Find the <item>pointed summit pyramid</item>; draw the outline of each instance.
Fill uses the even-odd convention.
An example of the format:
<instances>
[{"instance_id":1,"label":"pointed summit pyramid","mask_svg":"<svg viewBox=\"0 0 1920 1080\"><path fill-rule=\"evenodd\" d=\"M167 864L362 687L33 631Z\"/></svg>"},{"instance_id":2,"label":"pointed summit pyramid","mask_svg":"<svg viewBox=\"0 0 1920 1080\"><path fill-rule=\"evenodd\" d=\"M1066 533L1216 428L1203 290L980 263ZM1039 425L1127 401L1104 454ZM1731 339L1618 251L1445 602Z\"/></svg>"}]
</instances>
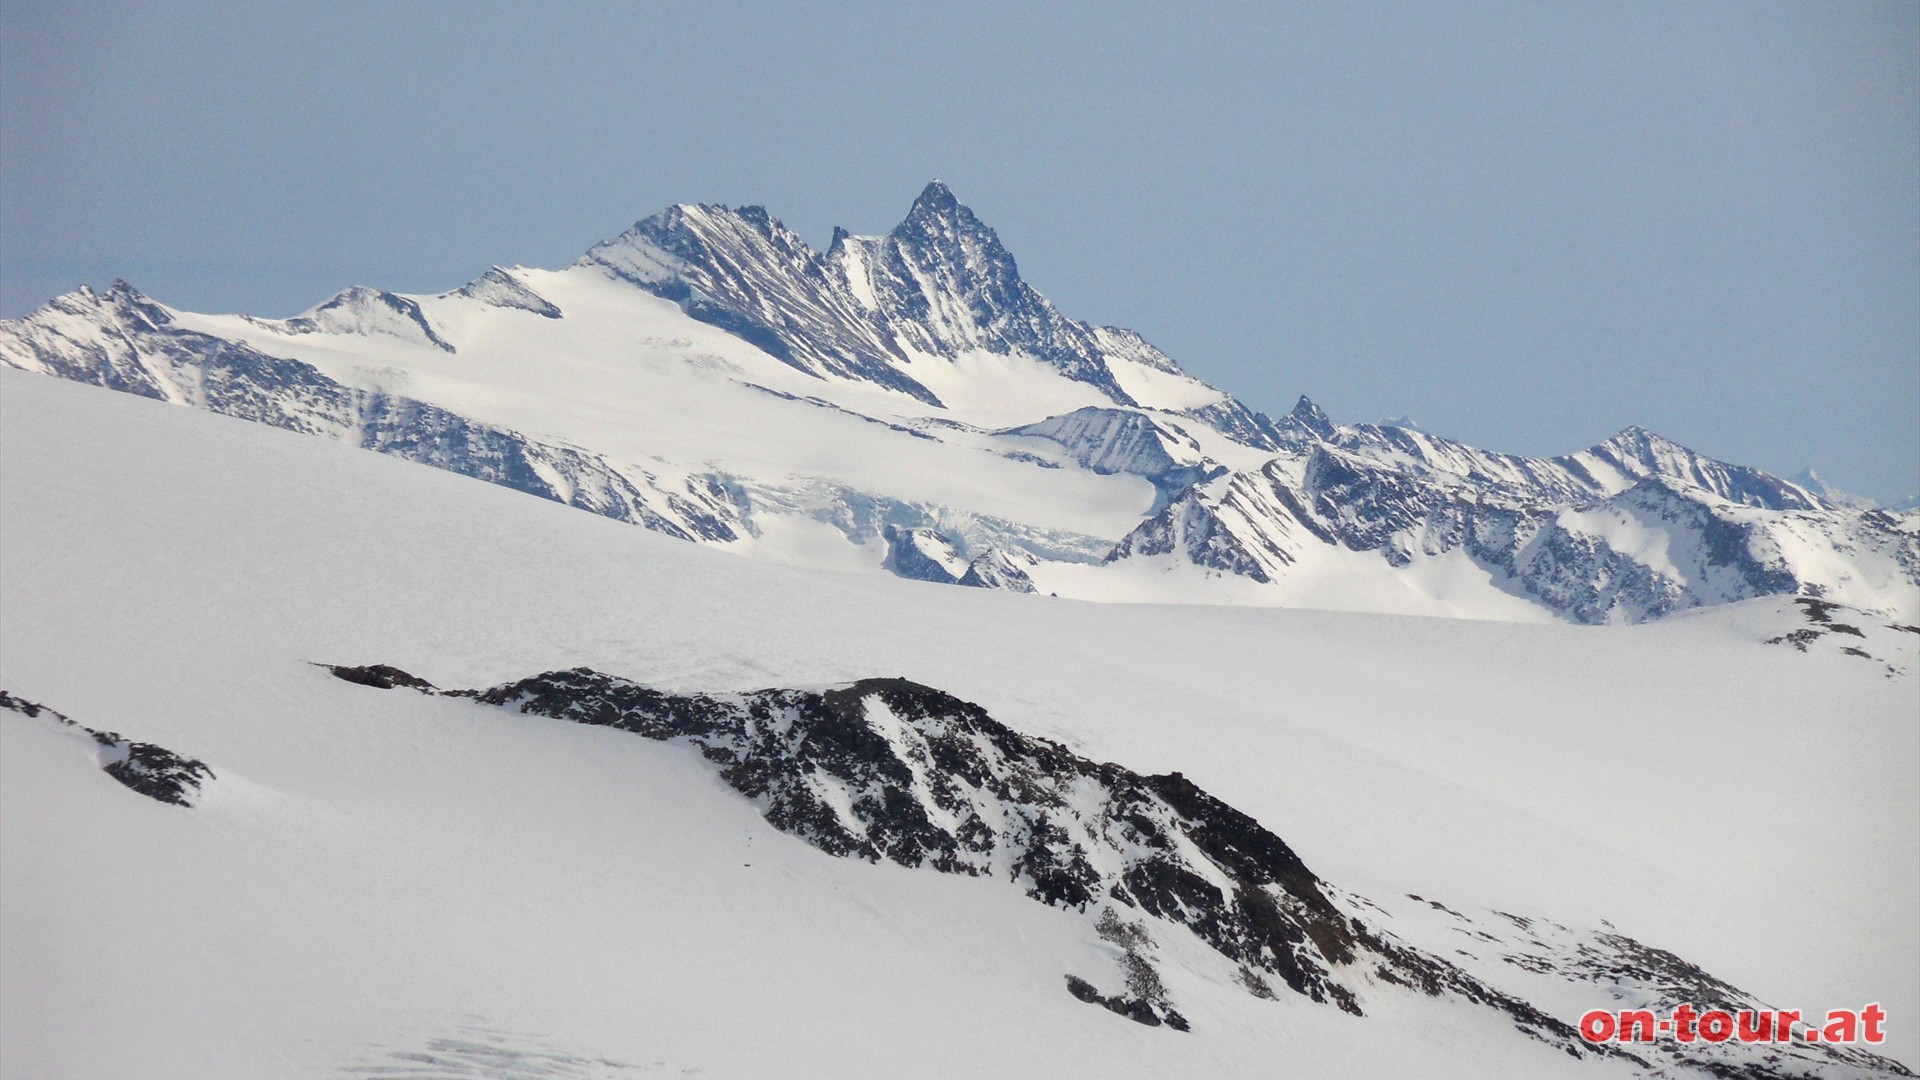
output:
<instances>
[{"instance_id":1,"label":"pointed summit pyramid","mask_svg":"<svg viewBox=\"0 0 1920 1080\"><path fill-rule=\"evenodd\" d=\"M972 310L973 322L987 322L1000 315L1031 317L1039 305L1051 306L1021 280L1014 257L1001 242L996 232L980 221L970 208L959 202L945 183L934 179L918 195L906 218L883 238L878 254L895 276L932 283L921 298L938 307L943 300L963 304Z\"/></svg>"},{"instance_id":2,"label":"pointed summit pyramid","mask_svg":"<svg viewBox=\"0 0 1920 1080\"><path fill-rule=\"evenodd\" d=\"M942 180L935 178L927 184L916 199L910 212L910 217L925 215L951 215L968 208L961 205L949 187Z\"/></svg>"},{"instance_id":3,"label":"pointed summit pyramid","mask_svg":"<svg viewBox=\"0 0 1920 1080\"><path fill-rule=\"evenodd\" d=\"M1707 456L1638 425L1629 425L1612 437L1572 458L1596 462L1633 482L1673 483L1705 491L1736 504L1782 510L1824 510L1835 506L1813 490L1750 467L1735 465Z\"/></svg>"},{"instance_id":4,"label":"pointed summit pyramid","mask_svg":"<svg viewBox=\"0 0 1920 1080\"><path fill-rule=\"evenodd\" d=\"M1800 594L1885 613L1920 611L1920 540L1909 517L1844 508L1814 475L1797 483L1707 457L1637 426L1556 459L1496 453L1391 422L1336 425L1310 397L1269 418L1187 374L1134 333L1071 319L1024 281L999 236L938 180L920 189L897 226L872 237L838 231L822 253L763 208L683 203L651 216L563 271L496 267L451 293L411 295L354 287L292 319L206 315L159 306L124 283L64 295L24 319L0 320L0 364L349 442L691 540L746 548L921 577L1018 587L1017 569L1044 591L1091 598L1137 595L1176 600L1234 596L1198 582L1222 574L1344 600L1349 571L1395 584L1351 593L1420 612L1621 622L1761 596ZM1423 589L1442 574L1446 596Z\"/></svg>"},{"instance_id":5,"label":"pointed summit pyramid","mask_svg":"<svg viewBox=\"0 0 1920 1080\"><path fill-rule=\"evenodd\" d=\"M724 330L807 374L871 382L933 406L941 403L934 393L900 369L906 355L880 331L860 301L833 278L832 263L760 206L733 208L717 204L678 204L639 222L627 232L592 247L581 261L681 306L689 316ZM837 257L850 238L838 230L830 254Z\"/></svg>"},{"instance_id":6,"label":"pointed summit pyramid","mask_svg":"<svg viewBox=\"0 0 1920 1080\"><path fill-rule=\"evenodd\" d=\"M730 332L808 374L872 382L937 407L943 403L914 373L916 364L931 357L952 360L970 352L1023 356L1050 366L1065 378L1095 387L1113 405L1141 405L1114 372L1115 362L1141 365L1191 384L1179 397L1215 408L1227 397L1186 375L1173 361L1131 332L1071 320L1022 280L1016 261L995 232L937 178L923 187L901 222L882 236L864 238L836 228L825 253L817 252L763 208L682 203L641 221L623 235L596 245L581 261L680 305L688 315ZM1234 438L1264 439L1264 427L1238 414L1222 430Z\"/></svg>"},{"instance_id":7,"label":"pointed summit pyramid","mask_svg":"<svg viewBox=\"0 0 1920 1080\"><path fill-rule=\"evenodd\" d=\"M1334 426L1323 410L1306 395L1301 395L1287 417L1291 424L1322 439L1328 439L1333 437L1335 430Z\"/></svg>"}]
</instances>

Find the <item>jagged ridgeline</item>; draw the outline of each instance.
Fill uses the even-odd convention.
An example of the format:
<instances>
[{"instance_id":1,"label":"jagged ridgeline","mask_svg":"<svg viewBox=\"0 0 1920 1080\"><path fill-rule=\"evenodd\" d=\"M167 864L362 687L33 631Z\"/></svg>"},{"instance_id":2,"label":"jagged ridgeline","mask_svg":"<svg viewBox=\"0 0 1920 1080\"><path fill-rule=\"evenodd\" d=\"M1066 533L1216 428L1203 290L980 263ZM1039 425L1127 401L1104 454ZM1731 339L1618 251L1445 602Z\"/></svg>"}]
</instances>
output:
<instances>
[{"instance_id":1,"label":"jagged ridgeline","mask_svg":"<svg viewBox=\"0 0 1920 1080\"><path fill-rule=\"evenodd\" d=\"M565 270L495 267L448 293L403 295L357 285L290 319L202 315L166 307L123 282L60 296L29 316L0 323L0 363L334 439L485 480L700 544L964 586L1103 598L1226 596L1201 582L1225 578L1248 603L1355 572L1410 585L1408 597L1444 580L1452 600L1424 612L1510 615L1526 604L1578 623L1634 621L1757 596L1801 594L1910 622L1920 616L1920 510L1887 511L1842 493L1714 460L1638 427L1559 458L1529 458L1483 451L1399 423L1336 425L1309 399L1275 419L1194 377L1134 332L1069 318L1026 281L998 235L936 180L891 231L872 237L840 231L819 251L761 207L678 204L599 244ZM797 526L831 530L840 549L794 542Z\"/></svg>"},{"instance_id":2,"label":"jagged ridgeline","mask_svg":"<svg viewBox=\"0 0 1920 1080\"><path fill-rule=\"evenodd\" d=\"M1003 881L1032 900L1088 920L1092 934L1119 951L1115 970L1067 972L1064 992L1148 1026L1192 1030L1162 975L1165 953L1194 942L1254 998L1291 994L1357 1015L1392 994L1445 998L1503 1015L1519 1033L1580 1057L1617 1057L1647 1069L1663 1063L1715 1075L1760 1078L1812 1075L1907 1076L1897 1064L1850 1046L1596 1045L1512 988L1545 975L1602 1008L1625 1000L1655 1008L1689 1000L1734 1009L1766 1006L1672 954L1608 930L1582 932L1548 921L1491 911L1479 919L1418 896L1383 906L1319 878L1280 836L1176 772L1154 775L1096 761L1003 724L978 705L904 678L873 678L826 690L769 689L742 693L671 693L586 668L550 672L481 690L442 690L396 666L330 666L336 677L362 686L458 698L513 712L608 728L696 750L730 788L756 805L767 823L829 855ZM1496 949L1476 949L1475 971L1442 954L1463 933ZM1422 917L1439 925L1418 945L1396 930L1420 934Z\"/></svg>"},{"instance_id":3,"label":"jagged ridgeline","mask_svg":"<svg viewBox=\"0 0 1920 1080\"><path fill-rule=\"evenodd\" d=\"M1476 982L1445 962L1396 944L1337 906L1324 885L1282 839L1178 774L1144 775L1079 756L1056 743L1018 733L970 702L905 679L871 679L825 691L769 690L738 694L671 694L588 669L551 672L484 690L446 692L519 712L616 729L697 749L732 789L759 805L767 822L829 854L1009 881L1034 901L1098 917L1107 935L1146 968L1150 936L1136 922L1144 917L1185 930L1242 970L1250 992L1271 994L1270 983L1358 1015L1363 1010L1355 988L1379 981L1436 994L1451 993L1502 1009L1529 1033L1581 1052L1573 1030ZM1130 992L1100 998L1145 1023L1186 1023L1143 972ZM377 688L441 692L394 666L332 667L341 679Z\"/></svg>"}]
</instances>

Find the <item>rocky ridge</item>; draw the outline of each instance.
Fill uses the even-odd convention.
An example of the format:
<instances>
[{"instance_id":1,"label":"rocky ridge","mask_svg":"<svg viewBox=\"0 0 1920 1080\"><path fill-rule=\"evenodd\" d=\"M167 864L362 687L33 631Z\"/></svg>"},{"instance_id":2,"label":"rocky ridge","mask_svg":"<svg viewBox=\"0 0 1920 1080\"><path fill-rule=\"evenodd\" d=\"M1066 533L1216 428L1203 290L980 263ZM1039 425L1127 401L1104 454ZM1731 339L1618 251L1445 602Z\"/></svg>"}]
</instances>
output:
<instances>
[{"instance_id":1,"label":"rocky ridge","mask_svg":"<svg viewBox=\"0 0 1920 1080\"><path fill-rule=\"evenodd\" d=\"M694 750L773 826L830 855L1005 881L1030 899L1089 919L1092 934L1118 949L1116 971L1067 973L1066 992L1148 1026L1190 1030L1159 973L1158 953L1184 936L1202 945L1255 998L1286 992L1360 1016L1387 995L1409 993L1451 998L1501 1013L1522 1033L1578 1057L1611 1056L1656 1074L1750 1078L1908 1076L1903 1067L1856 1047L1652 1043L1623 1047L1582 1041L1571 1021L1530 1004L1530 996L1563 1001L1570 986L1592 1007L1664 1009L1685 1002L1707 1007L1763 1008L1755 999L1679 958L1604 928L1581 932L1547 920L1502 913L1473 918L1421 897L1381 905L1323 880L1277 835L1176 772L1151 776L1090 759L1002 724L977 705L903 678L873 678L826 690L771 689L742 693L669 693L589 669L554 671L481 690L440 690L395 666L332 666L335 676L364 686L445 695L523 714L615 729Z\"/></svg>"},{"instance_id":2,"label":"rocky ridge","mask_svg":"<svg viewBox=\"0 0 1920 1080\"><path fill-rule=\"evenodd\" d=\"M28 719L42 719L85 736L96 746L95 757L102 771L132 791L159 802L184 807L192 806L206 783L215 779L215 773L204 762L178 754L158 745L128 739L115 732L95 729L81 725L63 713L0 690L0 708Z\"/></svg>"},{"instance_id":3,"label":"rocky ridge","mask_svg":"<svg viewBox=\"0 0 1920 1080\"><path fill-rule=\"evenodd\" d=\"M693 541L750 548L764 515L798 513L837 529L879 566L928 581L1049 591L1048 564L1158 561L1269 584L1312 573L1330 548L1376 555L1388 571L1414 574L1437 560L1463 560L1486 585L1578 623L1636 622L1708 605L1774 595L1809 595L1911 620L1920 604L1920 511L1885 511L1704 455L1635 426L1580 452L1544 459L1487 452L1399 423L1336 425L1307 397L1276 420L1195 379L1133 332L1069 319L1026 281L998 235L936 180L889 233L865 238L841 231L819 252L761 207L678 204L593 247L573 269L638 289L828 385L873 386L901 402L890 412L745 384L796 404L859 417L905 438L977 449L1026 466L1146 480L1154 499L1131 530L1097 537L868 489L823 474L741 477L722 460L633 459L480 421L445 402L355 384L235 338L194 330L126 283L61 296L28 317L0 322L0 363L328 437L485 480ZM525 312L559 325L575 318L513 271L496 266L464 287L435 297L409 297L357 286L292 319L244 321L287 342L326 335L333 347L415 348L430 356L466 356L475 346L436 314L448 303ZM931 390L932 375L984 356L1016 358L1055 373L1102 402L1013 424L979 424Z\"/></svg>"}]
</instances>

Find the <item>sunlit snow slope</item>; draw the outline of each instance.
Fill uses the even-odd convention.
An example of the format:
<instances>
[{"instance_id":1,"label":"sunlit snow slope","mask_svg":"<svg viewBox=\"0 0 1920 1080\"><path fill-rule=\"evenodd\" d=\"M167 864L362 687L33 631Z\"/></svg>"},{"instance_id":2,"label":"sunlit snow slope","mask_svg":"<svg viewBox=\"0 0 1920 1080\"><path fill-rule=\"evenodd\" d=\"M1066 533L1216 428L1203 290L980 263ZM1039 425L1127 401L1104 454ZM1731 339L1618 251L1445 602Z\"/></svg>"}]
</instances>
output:
<instances>
[{"instance_id":1,"label":"sunlit snow slope","mask_svg":"<svg viewBox=\"0 0 1920 1080\"><path fill-rule=\"evenodd\" d=\"M748 560L450 474L251 424L10 370L0 377L0 688L98 729L186 754L215 773L188 807L151 801L101 771L103 745L49 719L0 709L0 1071L11 1077L229 1077L370 1075L741 1076L1634 1076L1649 1070L1626 1060L1570 1056L1481 1004L1392 987L1349 972L1365 1016L1286 991L1258 998L1192 933L1134 913L1154 935L1150 957L1191 1032L1139 1025L1067 993L1070 974L1117 992L1128 954L1083 912L1037 902L1004 880L835 857L772 823L689 747L448 698L353 685L316 663L390 663L447 687L481 687L580 665L674 691L738 691L903 676L978 704L1014 730L1144 775L1176 772L1279 835L1358 917L1435 957L1478 947L1406 894L1439 901L1520 951L1562 948L1558 931L1521 942L1492 912L1554 920L1574 942L1613 932L1674 953L1771 1004L1811 1011L1883 1001L1899 1061L1919 1061L1920 742L1916 739L1913 635L1846 608L1816 620L1787 599L1765 599L1630 628L1479 622L1259 608L1093 604ZM1554 1015L1609 1001L1609 984L1565 978L1544 989L1483 954L1475 976ZM1824 1062L1822 1075L1894 1075L1893 1065ZM1786 634L1821 626L1803 652Z\"/></svg>"},{"instance_id":2,"label":"sunlit snow slope","mask_svg":"<svg viewBox=\"0 0 1920 1080\"><path fill-rule=\"evenodd\" d=\"M818 252L761 207L676 205L595 246L564 270L497 267L445 294L401 295L357 285L293 318L198 314L167 307L124 283L65 294L24 318L0 321L0 363L257 421L444 468L667 534L773 561L1104 601L1221 603L1584 623L1634 622L1762 596L1809 595L1913 622L1920 617L1920 511L1888 512L1705 456L1637 427L1561 458L1525 458L1481 450L1406 427L1334 424L1308 399L1277 420L1194 378L1134 332L1072 320L1028 284L995 233L936 181L885 236L836 236Z\"/></svg>"}]
</instances>

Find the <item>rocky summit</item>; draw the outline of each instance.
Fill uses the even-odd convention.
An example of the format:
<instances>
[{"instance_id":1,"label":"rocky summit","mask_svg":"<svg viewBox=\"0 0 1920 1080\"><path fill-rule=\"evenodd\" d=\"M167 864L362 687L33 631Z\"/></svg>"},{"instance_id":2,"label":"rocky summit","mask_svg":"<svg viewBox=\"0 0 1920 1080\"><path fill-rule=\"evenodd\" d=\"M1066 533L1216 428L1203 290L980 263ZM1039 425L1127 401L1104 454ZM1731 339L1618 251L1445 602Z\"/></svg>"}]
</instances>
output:
<instances>
[{"instance_id":1,"label":"rocky summit","mask_svg":"<svg viewBox=\"0 0 1920 1080\"><path fill-rule=\"evenodd\" d=\"M0 323L0 363L334 439L481 479L687 540L791 562L1070 597L1380 608L1430 614L1626 623L1762 596L1805 595L1912 622L1920 612L1920 516L1707 457L1637 426L1562 457L1531 458L1480 450L1402 423L1337 425L1306 396L1278 420L1195 378L1133 331L1071 319L1028 283L997 233L936 180L885 235L835 234L819 251L761 206L677 205L642 220L560 271L496 266L447 293L405 296L357 285L292 318L202 315L171 309L122 281L57 297L29 316Z\"/></svg>"}]
</instances>

